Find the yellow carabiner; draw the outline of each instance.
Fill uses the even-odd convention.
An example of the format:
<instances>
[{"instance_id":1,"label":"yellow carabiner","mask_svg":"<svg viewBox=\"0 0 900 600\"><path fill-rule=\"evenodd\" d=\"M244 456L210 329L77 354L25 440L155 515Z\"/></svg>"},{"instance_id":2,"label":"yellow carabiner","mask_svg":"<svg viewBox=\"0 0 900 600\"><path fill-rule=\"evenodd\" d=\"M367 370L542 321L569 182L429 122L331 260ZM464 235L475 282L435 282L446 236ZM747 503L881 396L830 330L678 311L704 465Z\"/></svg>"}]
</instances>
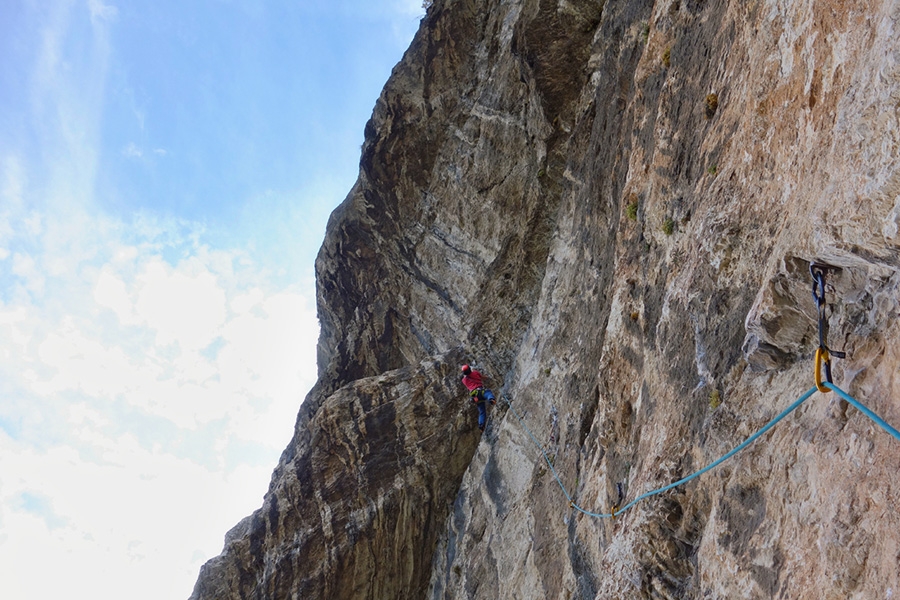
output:
<instances>
[{"instance_id":1,"label":"yellow carabiner","mask_svg":"<svg viewBox=\"0 0 900 600\"><path fill-rule=\"evenodd\" d=\"M828 350L820 347L816 350L815 359L815 385L820 392L827 393L831 391L829 388L823 385L821 374L821 370L823 361L827 369L830 365L830 356Z\"/></svg>"},{"instance_id":2,"label":"yellow carabiner","mask_svg":"<svg viewBox=\"0 0 900 600\"><path fill-rule=\"evenodd\" d=\"M611 515L612 519L615 519L616 518L616 514L619 509L619 506L617 505L613 505L611 509Z\"/></svg>"}]
</instances>

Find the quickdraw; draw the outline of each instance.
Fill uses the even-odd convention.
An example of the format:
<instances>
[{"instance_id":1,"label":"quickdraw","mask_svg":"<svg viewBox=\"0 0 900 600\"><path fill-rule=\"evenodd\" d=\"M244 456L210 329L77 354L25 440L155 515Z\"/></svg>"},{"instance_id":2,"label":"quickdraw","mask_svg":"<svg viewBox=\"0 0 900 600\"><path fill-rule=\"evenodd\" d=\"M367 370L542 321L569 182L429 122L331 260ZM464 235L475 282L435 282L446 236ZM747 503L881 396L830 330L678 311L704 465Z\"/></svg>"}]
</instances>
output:
<instances>
[{"instance_id":1,"label":"quickdraw","mask_svg":"<svg viewBox=\"0 0 900 600\"><path fill-rule=\"evenodd\" d=\"M624 491L622 482L617 482L617 491L618 497L616 502L611 508L610 516L615 519L617 512L619 512L622 505L624 501Z\"/></svg>"},{"instance_id":2,"label":"quickdraw","mask_svg":"<svg viewBox=\"0 0 900 600\"><path fill-rule=\"evenodd\" d=\"M822 369L824 365L825 381L833 384L831 369L831 357L846 358L846 353L829 349L825 342L827 335L827 328L825 290L825 267L811 262L809 269L813 279L812 294L817 307L818 317L818 330L819 346L816 351L815 358L815 370L814 379L818 392L829 393L831 389L826 387L822 379Z\"/></svg>"}]
</instances>

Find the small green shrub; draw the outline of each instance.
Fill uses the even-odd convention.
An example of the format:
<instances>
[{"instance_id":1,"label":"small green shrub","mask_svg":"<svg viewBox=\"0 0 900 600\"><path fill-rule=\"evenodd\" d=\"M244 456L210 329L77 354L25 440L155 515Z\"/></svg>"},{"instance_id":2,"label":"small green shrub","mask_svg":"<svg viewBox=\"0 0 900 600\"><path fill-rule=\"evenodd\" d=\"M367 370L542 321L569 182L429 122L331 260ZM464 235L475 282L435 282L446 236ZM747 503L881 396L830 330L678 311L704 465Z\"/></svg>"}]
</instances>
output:
<instances>
[{"instance_id":1,"label":"small green shrub","mask_svg":"<svg viewBox=\"0 0 900 600\"><path fill-rule=\"evenodd\" d=\"M709 395L709 404L710 408L715 409L721 405L721 399L720 394L718 390L714 389Z\"/></svg>"},{"instance_id":2,"label":"small green shrub","mask_svg":"<svg viewBox=\"0 0 900 600\"><path fill-rule=\"evenodd\" d=\"M707 173L713 176L717 175L717 165L715 164L711 164L707 169Z\"/></svg>"},{"instance_id":3,"label":"small green shrub","mask_svg":"<svg viewBox=\"0 0 900 600\"><path fill-rule=\"evenodd\" d=\"M672 235L674 232L675 221L671 218L667 218L664 222L662 226L662 231L668 236Z\"/></svg>"},{"instance_id":4,"label":"small green shrub","mask_svg":"<svg viewBox=\"0 0 900 600\"><path fill-rule=\"evenodd\" d=\"M626 214L629 219L633 221L637 221L638 204L637 200L633 200L633 201L629 203L626 207Z\"/></svg>"},{"instance_id":5,"label":"small green shrub","mask_svg":"<svg viewBox=\"0 0 900 600\"><path fill-rule=\"evenodd\" d=\"M667 47L662 55L662 62L666 68L670 68L671 51L671 47Z\"/></svg>"}]
</instances>

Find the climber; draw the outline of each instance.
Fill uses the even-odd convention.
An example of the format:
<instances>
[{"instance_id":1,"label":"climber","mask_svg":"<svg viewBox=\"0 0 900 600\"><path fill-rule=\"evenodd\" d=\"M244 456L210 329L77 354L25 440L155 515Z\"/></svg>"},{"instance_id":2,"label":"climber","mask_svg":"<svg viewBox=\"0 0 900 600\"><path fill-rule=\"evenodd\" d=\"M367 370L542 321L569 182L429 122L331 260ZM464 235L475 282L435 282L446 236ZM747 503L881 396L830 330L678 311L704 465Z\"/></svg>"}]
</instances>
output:
<instances>
[{"instance_id":1,"label":"climber","mask_svg":"<svg viewBox=\"0 0 900 600\"><path fill-rule=\"evenodd\" d=\"M476 403L479 411L478 422L478 426L481 431L484 431L487 414L486 401L489 401L491 405L495 405L496 401L494 395L491 390L485 388L481 373L473 369L468 365L461 366L463 385L469 390L472 401Z\"/></svg>"}]
</instances>

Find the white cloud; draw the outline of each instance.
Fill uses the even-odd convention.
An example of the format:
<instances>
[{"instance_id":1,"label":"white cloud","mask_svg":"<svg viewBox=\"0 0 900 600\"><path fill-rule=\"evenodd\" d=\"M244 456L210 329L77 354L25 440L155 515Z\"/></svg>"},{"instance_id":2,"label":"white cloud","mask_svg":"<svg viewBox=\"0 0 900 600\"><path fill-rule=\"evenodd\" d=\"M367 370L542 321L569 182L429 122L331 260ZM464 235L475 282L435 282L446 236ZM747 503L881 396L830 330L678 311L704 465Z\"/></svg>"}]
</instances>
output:
<instances>
[{"instance_id":1,"label":"white cloud","mask_svg":"<svg viewBox=\"0 0 900 600\"><path fill-rule=\"evenodd\" d=\"M220 551L224 532L259 505L277 458L291 436L297 408L315 378L316 323L312 281L286 283L283 273L298 269L285 257L300 255L301 240L321 239L324 218L311 218L346 194L346 181L321 193L315 202L307 191L285 199L275 217L266 201L250 210L269 217L243 226L245 232L256 232L256 249L211 244L202 224L145 212L133 217L112 217L96 207L129 205L114 186L135 184L106 169L123 163L122 157L165 163L185 155L152 114L154 90L122 109L106 87L119 86L129 67L113 43L120 38L118 11L111 0L58 0L48 4L28 3L29 31L18 31L24 46L31 35L34 45L7 62L30 73L19 112L29 137L4 136L0 156L0 598L121 598L123 588L135 600L187 597L202 562ZM119 128L115 118L124 114L135 131ZM160 199L141 197L134 202L151 205ZM401 13L392 23L415 23ZM366 9L382 17L385 9L370 5Z\"/></svg>"},{"instance_id":2,"label":"white cloud","mask_svg":"<svg viewBox=\"0 0 900 600\"><path fill-rule=\"evenodd\" d=\"M139 129L143 132L145 128L146 114L144 110L140 109L133 105L132 108L132 112L138 122ZM134 102L133 95L132 96L132 102Z\"/></svg>"},{"instance_id":3,"label":"white cloud","mask_svg":"<svg viewBox=\"0 0 900 600\"><path fill-rule=\"evenodd\" d=\"M96 179L107 78L111 56L110 29L118 10L97 0L80 1L62 0L41 5L40 25L22 33L22 39L27 40L29 34L36 37L33 63L23 67L30 70L31 77L26 91L29 101L24 117L34 126L34 142L40 147L41 185L46 192L44 200L52 205L52 211L66 205L90 203ZM90 17L91 25L89 33L82 30L81 25L85 17ZM27 51L19 56L32 58Z\"/></svg>"},{"instance_id":4,"label":"white cloud","mask_svg":"<svg viewBox=\"0 0 900 600\"><path fill-rule=\"evenodd\" d=\"M36 236L41 234L43 230L43 217L38 211L33 211L22 219L22 228L23 232L30 236Z\"/></svg>"},{"instance_id":5,"label":"white cloud","mask_svg":"<svg viewBox=\"0 0 900 600\"><path fill-rule=\"evenodd\" d=\"M18 325L19 339L28 339L23 357L31 366L27 390L46 398L72 391L107 400L122 398L131 405L168 420L182 428L193 428L216 419L253 420L259 406L271 403L274 396L296 408L303 392L312 384L315 371L315 342L318 327L311 299L313 291L265 290L247 276L246 257L242 252L212 251L201 245L190 251L195 253L173 266L162 258L155 243L127 244L116 238L96 243L103 250L81 253L85 260L64 272L82 274L66 282L63 276L51 279L53 288L79 300L71 303L63 314L42 316L37 304L20 301L19 313L29 317ZM46 271L38 267L54 262L50 256L15 255L14 262L15 283L40 296L48 285ZM268 432L255 432L251 439L268 444L272 440ZM99 266L85 267L95 255L105 257ZM109 227L114 234L122 228ZM89 295L80 290L88 285Z\"/></svg>"},{"instance_id":6,"label":"white cloud","mask_svg":"<svg viewBox=\"0 0 900 600\"><path fill-rule=\"evenodd\" d=\"M276 287L258 271L251 256L241 249L207 247L200 226L145 217L128 224L75 209L61 219L45 214L28 242L32 251L11 253L12 268L0 285L30 290L0 302L0 387L5 394L0 413L0 586L3 597L120 597L121 589L135 590L134 599L187 596L202 562L220 552L223 533L258 506L279 454L291 436L297 408L315 378L315 344L318 328L310 290ZM22 214L12 228L23 232ZM181 256L174 265L163 256ZM49 567L58 577L42 577Z\"/></svg>"},{"instance_id":7,"label":"white cloud","mask_svg":"<svg viewBox=\"0 0 900 600\"><path fill-rule=\"evenodd\" d=\"M163 260L156 258L145 265L143 272L137 276L138 292L134 310L143 323L157 332L159 345L176 343L185 351L195 351L210 344L225 321L225 293L219 286L214 275L194 261L182 262L177 269L173 269Z\"/></svg>"},{"instance_id":8,"label":"white cloud","mask_svg":"<svg viewBox=\"0 0 900 600\"><path fill-rule=\"evenodd\" d=\"M394 5L394 9L402 15L420 17L425 14L425 10L423 0L395 0Z\"/></svg>"},{"instance_id":9,"label":"white cloud","mask_svg":"<svg viewBox=\"0 0 900 600\"><path fill-rule=\"evenodd\" d=\"M122 155L128 158L140 158L143 156L143 152L141 148L137 146L134 142L129 142L121 151Z\"/></svg>"},{"instance_id":10,"label":"white cloud","mask_svg":"<svg viewBox=\"0 0 900 600\"><path fill-rule=\"evenodd\" d=\"M64 38L68 29L69 14L72 7L72 2L56 3L48 7L51 12L48 17L40 33L40 48L35 66L35 81L37 89L34 100L41 102L43 93L57 85L58 68L62 60L63 52L62 47Z\"/></svg>"},{"instance_id":11,"label":"white cloud","mask_svg":"<svg viewBox=\"0 0 900 600\"><path fill-rule=\"evenodd\" d=\"M127 589L129 599L183 598L189 594L201 562L221 549L222 522L231 522L258 506L269 474L268 469L243 467L228 475L211 472L191 462L144 449L130 435L106 439L108 463L87 462L71 449L55 448L47 452L24 450L0 431L0 469L5 474L0 486L0 568L4 598L122 598L122 590ZM48 567L55 576L46 577Z\"/></svg>"},{"instance_id":12,"label":"white cloud","mask_svg":"<svg viewBox=\"0 0 900 600\"><path fill-rule=\"evenodd\" d=\"M36 361L53 375L33 382L30 391L43 396L51 396L69 392L78 392L94 399L112 399L118 394L124 393L128 388L122 378L132 370L129 358L123 348L115 345L107 346L85 335L75 324L73 318L66 316L56 329L37 344Z\"/></svg>"},{"instance_id":13,"label":"white cloud","mask_svg":"<svg viewBox=\"0 0 900 600\"><path fill-rule=\"evenodd\" d=\"M109 22L115 19L118 14L118 10L115 6L102 4L101 0L88 0L88 6L91 16L92 22Z\"/></svg>"},{"instance_id":14,"label":"white cloud","mask_svg":"<svg viewBox=\"0 0 900 600\"><path fill-rule=\"evenodd\" d=\"M12 235L11 224L11 218L14 211L20 211L23 204L22 197L26 182L24 170L17 157L8 154L0 163L0 172L2 172L2 185L0 185L0 207L0 215L4 215L6 219L0 219L0 236Z\"/></svg>"},{"instance_id":15,"label":"white cloud","mask_svg":"<svg viewBox=\"0 0 900 600\"><path fill-rule=\"evenodd\" d=\"M136 321L134 310L134 302L130 295L126 285L109 265L105 265L101 270L94 288L93 297L99 306L111 309L117 316L120 322L124 324L129 324Z\"/></svg>"},{"instance_id":16,"label":"white cloud","mask_svg":"<svg viewBox=\"0 0 900 600\"><path fill-rule=\"evenodd\" d=\"M36 267L36 263L33 257L27 254L19 253L15 253L12 258L12 273L19 277L22 287L32 293L40 294L44 291L45 280L44 276Z\"/></svg>"}]
</instances>

